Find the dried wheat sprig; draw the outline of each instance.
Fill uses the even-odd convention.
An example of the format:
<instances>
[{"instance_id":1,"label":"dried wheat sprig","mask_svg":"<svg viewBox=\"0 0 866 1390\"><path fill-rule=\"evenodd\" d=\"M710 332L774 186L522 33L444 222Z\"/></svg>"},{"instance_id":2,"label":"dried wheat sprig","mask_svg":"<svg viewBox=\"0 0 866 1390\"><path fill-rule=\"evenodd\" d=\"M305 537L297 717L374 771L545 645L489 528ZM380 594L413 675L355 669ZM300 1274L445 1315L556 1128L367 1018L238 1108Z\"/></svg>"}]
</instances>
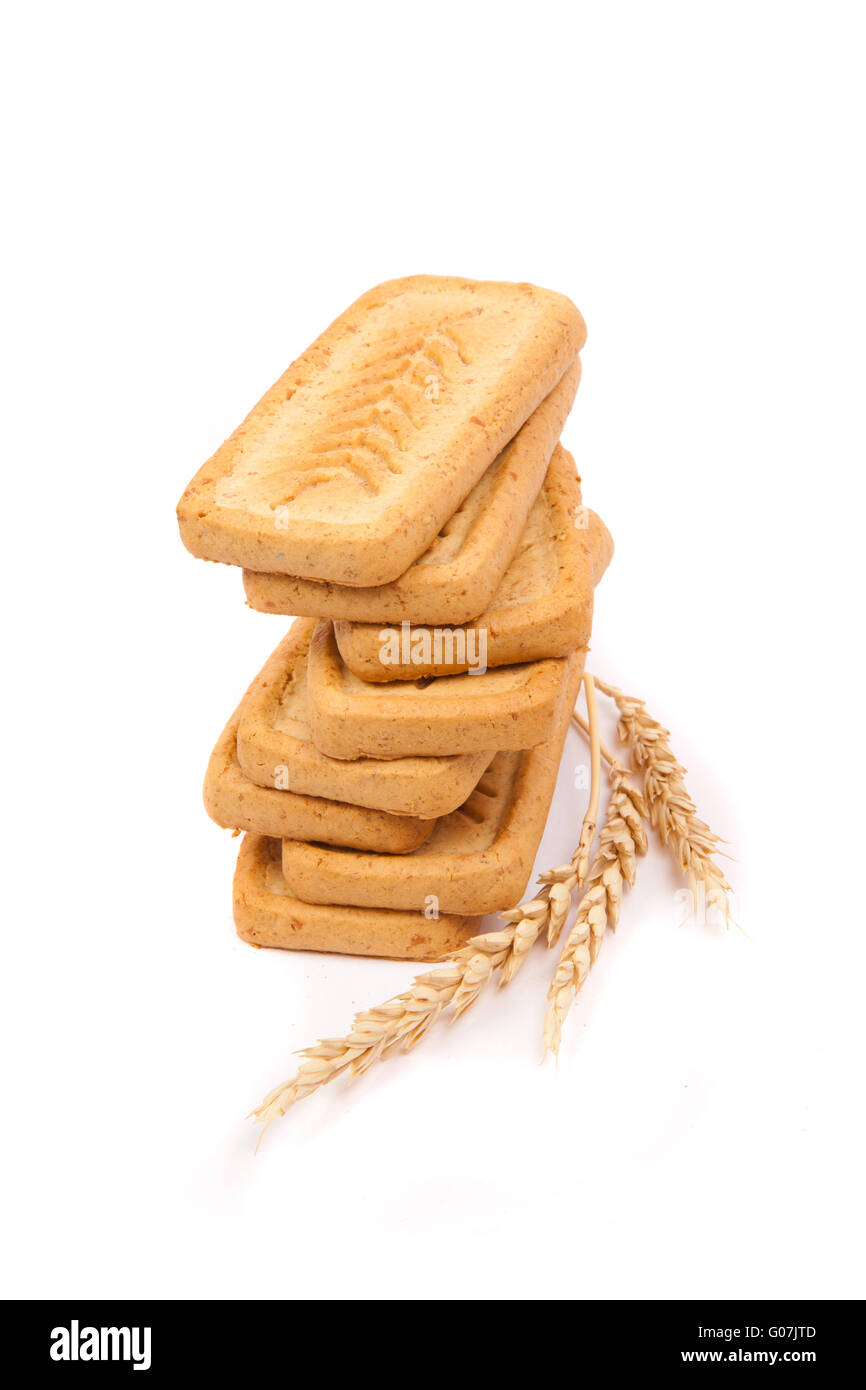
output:
<instances>
[{"instance_id":1,"label":"dried wheat sprig","mask_svg":"<svg viewBox=\"0 0 866 1390\"><path fill-rule=\"evenodd\" d=\"M575 880L573 863L547 872L538 877L542 886L537 896L527 904L498 913L500 917L515 928L515 938L509 958L504 962L499 985L504 986L512 980L522 965L528 952L546 927L548 942L558 936L567 917L571 901L571 893Z\"/></svg>"},{"instance_id":2,"label":"dried wheat sprig","mask_svg":"<svg viewBox=\"0 0 866 1390\"><path fill-rule=\"evenodd\" d=\"M619 713L618 738L630 748L635 768L642 769L650 822L675 858L691 892L693 907L697 909L699 885L704 889L707 907L717 909L729 924L731 885L713 857L722 841L697 814L697 809L685 786L685 769L674 755L669 742L670 732L648 714L644 703L596 677L597 686L615 702Z\"/></svg>"},{"instance_id":3,"label":"dried wheat sprig","mask_svg":"<svg viewBox=\"0 0 866 1390\"><path fill-rule=\"evenodd\" d=\"M358 1013L346 1038L325 1040L301 1052L305 1059L294 1078L273 1089L252 1116L263 1123L264 1128L298 1102L346 1071L354 1079L398 1047L408 1050L416 1045L450 1004L458 1016L475 1001L494 972L502 967L510 954L518 931L515 925L500 931L477 936L441 965L416 977L409 989L381 1005Z\"/></svg>"},{"instance_id":4,"label":"dried wheat sprig","mask_svg":"<svg viewBox=\"0 0 866 1390\"><path fill-rule=\"evenodd\" d=\"M548 949L557 941L567 920L575 888L583 886L588 868L588 857L596 827L600 789L600 762L603 746L598 735L597 714L591 675L585 679L590 724L584 721L575 708L571 714L588 734L591 748L591 783L589 804L582 825L578 845L569 862L541 874L538 881L543 885L541 893L533 902L523 907L498 914L506 920L518 923L518 929L531 935L522 951L516 949L503 969L499 984L507 984L522 962L523 955L534 943L546 924ZM531 924L521 920L528 913L535 913Z\"/></svg>"},{"instance_id":5,"label":"dried wheat sprig","mask_svg":"<svg viewBox=\"0 0 866 1390\"><path fill-rule=\"evenodd\" d=\"M575 921L563 947L549 990L543 1033L545 1053L558 1054L564 1022L573 1002L598 954L607 927L616 928L624 886L633 886L636 870L636 858L647 851L647 839L643 824L647 816L647 806L641 793L628 779L626 771L618 761L608 757L611 794L596 853L593 858L585 891L579 903Z\"/></svg>"},{"instance_id":6,"label":"dried wheat sprig","mask_svg":"<svg viewBox=\"0 0 866 1390\"><path fill-rule=\"evenodd\" d=\"M575 708L571 713L589 737L591 752L591 783L589 804L582 824L578 845L568 863L541 874L538 881L543 885L541 895L528 906L541 915L542 905L546 903L546 910L529 944L533 944L546 922L547 928L547 943L550 948L558 939L567 920L575 888L583 886L588 871L589 855L596 827L601 778L600 769L601 755L607 756L599 737L592 675L584 678L586 691L589 722L584 721ZM518 957L516 952L514 958L505 965L500 983L506 984L518 967ZM527 908L519 908L512 911L498 914L508 921L517 921Z\"/></svg>"},{"instance_id":7,"label":"dried wheat sprig","mask_svg":"<svg viewBox=\"0 0 866 1390\"><path fill-rule=\"evenodd\" d=\"M597 814L592 792L599 784L599 756L608 763L612 792L599 846L589 868L587 887L551 986L544 1032L546 1050L558 1052L563 1022L574 997L596 957L607 925L615 929L624 886L634 882L636 856L647 851L642 821L649 816L665 843L674 849L694 894L696 880L729 886L710 856L720 842L698 817L683 784L683 771L665 741L668 733L646 715L642 704L592 676L586 683L589 724L575 711L574 720L589 735L593 758L593 786L580 840L570 862L540 875L541 891L528 903L499 914L507 924L504 930L475 937L451 958L416 978L410 989L374 1009L356 1014L351 1032L343 1039L327 1039L301 1052L305 1060L293 1079L273 1089L253 1114L264 1125L258 1142L271 1122L289 1108L344 1072L353 1079L398 1048L412 1049L450 1005L456 1017L473 1004L497 970L501 986L511 981L546 926L549 945L558 938L566 921L574 888L583 883L594 827L587 828ZM620 708L620 737L631 744L635 763L644 766L646 800L627 778L624 769L597 736L594 685L617 701Z\"/></svg>"},{"instance_id":8,"label":"dried wheat sprig","mask_svg":"<svg viewBox=\"0 0 866 1390\"><path fill-rule=\"evenodd\" d=\"M568 917L574 888L585 881L586 868L581 875L581 857L589 851L584 831L591 821L590 844L598 805L600 777L600 747L592 677L587 678L587 704L594 735L590 733L593 766L591 796L579 844L570 862L540 875L541 890L531 901L498 914L507 924L503 930L478 936L433 970L416 977L410 989L384 1004L356 1015L350 1033L342 1039L326 1039L300 1053L305 1059L294 1078L273 1089L251 1115L263 1124L258 1143L269 1125L299 1101L345 1072L352 1080L399 1047L413 1048L450 1005L456 1018L473 1004L497 970L501 987L512 981L545 927L549 946L557 940Z\"/></svg>"},{"instance_id":9,"label":"dried wheat sprig","mask_svg":"<svg viewBox=\"0 0 866 1390\"><path fill-rule=\"evenodd\" d=\"M511 981L548 921L561 915L563 890L559 882L551 882L534 900L500 915L508 922L503 930L474 937L450 959L417 977L408 990L381 1005L356 1015L350 1032L345 1038L324 1040L300 1053L306 1059L292 1079L273 1089L251 1115L264 1125L258 1141L271 1123L298 1102L346 1071L352 1080L399 1047L408 1050L415 1046L450 1005L456 1018L475 1002L493 975L499 970L501 985ZM567 903L560 927L567 914Z\"/></svg>"},{"instance_id":10,"label":"dried wheat sprig","mask_svg":"<svg viewBox=\"0 0 866 1390\"><path fill-rule=\"evenodd\" d=\"M591 850L597 824L601 777L600 770L601 756L593 675L584 672L583 681L586 697L588 721L586 726L589 736L591 759L591 781L589 802L582 825L578 845L573 860L576 870L576 883L579 888L584 885L589 868Z\"/></svg>"}]
</instances>

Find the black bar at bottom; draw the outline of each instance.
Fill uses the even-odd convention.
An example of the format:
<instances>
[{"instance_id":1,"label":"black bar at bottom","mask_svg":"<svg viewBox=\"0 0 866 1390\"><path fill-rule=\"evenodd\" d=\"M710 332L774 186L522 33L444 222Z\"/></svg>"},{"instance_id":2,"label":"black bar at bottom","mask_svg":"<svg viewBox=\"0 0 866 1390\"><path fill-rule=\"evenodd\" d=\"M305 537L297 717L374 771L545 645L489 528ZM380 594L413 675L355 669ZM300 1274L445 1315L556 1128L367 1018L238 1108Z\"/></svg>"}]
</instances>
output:
<instances>
[{"instance_id":1,"label":"black bar at bottom","mask_svg":"<svg viewBox=\"0 0 866 1390\"><path fill-rule=\"evenodd\" d=\"M152 1380L184 1372L242 1374L260 1381L264 1375L314 1376L331 1381L338 1370L392 1376L401 1364L403 1376L417 1358L435 1375L473 1374L465 1358L477 1331L478 1377L489 1378L500 1358L512 1373L515 1341L523 1342L530 1365L540 1373L577 1375L587 1355L610 1371L680 1371L689 1376L701 1367L789 1369L810 1368L826 1373L856 1366L863 1335L862 1301L692 1301L676 1302L540 1301L516 1320L501 1302L478 1301L490 1311L478 1325L457 1312L461 1351L454 1343L454 1362L447 1368L449 1304L433 1312L429 1303L358 1302L204 1301L94 1301L8 1302L2 1305L4 1346L13 1347L26 1375L31 1369L57 1377L138 1375ZM388 1308L400 1307L398 1318L387 1317Z\"/></svg>"}]
</instances>

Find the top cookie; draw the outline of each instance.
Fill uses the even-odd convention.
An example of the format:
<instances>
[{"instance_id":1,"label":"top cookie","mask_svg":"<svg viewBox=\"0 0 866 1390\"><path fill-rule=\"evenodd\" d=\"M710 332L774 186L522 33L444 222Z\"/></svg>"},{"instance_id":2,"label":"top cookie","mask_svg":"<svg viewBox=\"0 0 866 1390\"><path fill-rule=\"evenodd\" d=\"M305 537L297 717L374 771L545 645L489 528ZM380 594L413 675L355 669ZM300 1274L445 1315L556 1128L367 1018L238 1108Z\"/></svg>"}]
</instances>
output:
<instances>
[{"instance_id":1,"label":"top cookie","mask_svg":"<svg viewBox=\"0 0 866 1390\"><path fill-rule=\"evenodd\" d=\"M243 570L244 586L249 606L263 612L362 622L458 623L471 620L487 608L518 547L523 530L576 394L581 369L578 357L549 395L545 398L471 489L456 512L445 523L429 547L396 580L384 585L361 587L328 583L279 574Z\"/></svg>"},{"instance_id":2,"label":"top cookie","mask_svg":"<svg viewBox=\"0 0 866 1390\"><path fill-rule=\"evenodd\" d=\"M418 276L389 282L362 296L290 367L192 481L177 506L183 543L196 555L261 571L358 586L390 583L425 550L493 460L572 364L585 338L585 325L575 306L563 296L528 285Z\"/></svg>"}]
</instances>

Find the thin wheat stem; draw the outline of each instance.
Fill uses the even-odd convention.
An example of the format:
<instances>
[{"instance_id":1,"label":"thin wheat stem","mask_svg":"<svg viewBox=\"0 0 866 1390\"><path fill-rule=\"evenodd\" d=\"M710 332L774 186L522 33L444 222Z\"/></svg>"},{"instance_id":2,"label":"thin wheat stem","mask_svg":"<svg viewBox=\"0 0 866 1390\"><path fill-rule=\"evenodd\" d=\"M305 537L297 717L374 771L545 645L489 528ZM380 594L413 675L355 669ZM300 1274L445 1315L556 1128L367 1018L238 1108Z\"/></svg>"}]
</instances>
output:
<instances>
[{"instance_id":1,"label":"thin wheat stem","mask_svg":"<svg viewBox=\"0 0 866 1390\"><path fill-rule=\"evenodd\" d=\"M600 765L601 759L594 681L590 673L584 673L583 682L587 704L588 726L591 760L591 780L589 801L582 825L577 849L574 858L577 886L582 887L585 882L589 867L591 849L597 824L601 777Z\"/></svg>"},{"instance_id":2,"label":"thin wheat stem","mask_svg":"<svg viewBox=\"0 0 866 1390\"><path fill-rule=\"evenodd\" d=\"M599 750L602 758L609 766L617 761L616 756L599 737ZM576 726L580 728L589 739L590 733L589 725L576 708L572 715L572 720Z\"/></svg>"}]
</instances>

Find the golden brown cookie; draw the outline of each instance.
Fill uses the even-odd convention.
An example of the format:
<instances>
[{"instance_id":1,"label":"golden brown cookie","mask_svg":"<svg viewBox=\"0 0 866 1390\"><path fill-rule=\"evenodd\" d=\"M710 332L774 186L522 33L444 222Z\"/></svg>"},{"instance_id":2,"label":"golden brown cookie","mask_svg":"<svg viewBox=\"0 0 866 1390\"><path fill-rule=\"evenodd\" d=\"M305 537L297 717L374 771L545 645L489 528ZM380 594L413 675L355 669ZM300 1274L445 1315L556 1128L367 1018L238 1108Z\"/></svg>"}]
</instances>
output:
<instances>
[{"instance_id":1,"label":"golden brown cookie","mask_svg":"<svg viewBox=\"0 0 866 1390\"><path fill-rule=\"evenodd\" d=\"M499 453L572 365L585 339L585 325L575 306L564 296L526 284L479 282L447 277L415 276L389 282L366 293L331 325L281 377L195 477L180 500L178 515L183 542L195 555L259 570L359 586L380 585L396 579L423 553Z\"/></svg>"},{"instance_id":2,"label":"golden brown cookie","mask_svg":"<svg viewBox=\"0 0 866 1390\"><path fill-rule=\"evenodd\" d=\"M346 761L328 757L317 749L311 739L307 677L307 655L315 624L309 619L297 619L247 691L238 710L237 754L242 771L254 783L265 788L280 788L398 814L429 819L451 811L464 801L493 757L493 750L436 757L405 757L384 762L368 758Z\"/></svg>"},{"instance_id":3,"label":"golden brown cookie","mask_svg":"<svg viewBox=\"0 0 866 1390\"><path fill-rule=\"evenodd\" d=\"M332 623L323 622L316 625L308 655L309 716L313 741L318 749L333 758L344 759L442 755L448 752L466 754L487 749L524 749L538 744L550 737L555 726L566 669L565 657L451 676L377 684L361 680L348 669L339 654Z\"/></svg>"},{"instance_id":4,"label":"golden brown cookie","mask_svg":"<svg viewBox=\"0 0 866 1390\"><path fill-rule=\"evenodd\" d=\"M278 837L289 836L320 841L341 846L395 853L407 852L421 844L432 832L435 820L391 813L283 789L277 786L264 787L256 784L245 775L237 759L237 732L240 714L237 710L221 735L210 758L203 789L205 809L220 826Z\"/></svg>"},{"instance_id":5,"label":"golden brown cookie","mask_svg":"<svg viewBox=\"0 0 866 1390\"><path fill-rule=\"evenodd\" d=\"M417 850L402 856L368 854L291 840L283 840L283 873L291 893L311 901L401 909L483 914L511 907L519 901L529 879L555 787L561 753L583 668L583 653L574 653L568 660L568 671L554 734L547 742L528 751L499 753L461 809L439 820L429 840Z\"/></svg>"},{"instance_id":6,"label":"golden brown cookie","mask_svg":"<svg viewBox=\"0 0 866 1390\"><path fill-rule=\"evenodd\" d=\"M248 833L240 848L234 880L234 918L238 935L251 945L427 961L447 956L467 943L481 928L476 917L449 914L429 918L422 913L359 907L323 906L302 902L291 896L283 878L280 861L281 841Z\"/></svg>"},{"instance_id":7,"label":"golden brown cookie","mask_svg":"<svg viewBox=\"0 0 866 1390\"><path fill-rule=\"evenodd\" d=\"M245 591L250 606L264 612L370 622L463 623L486 609L520 542L523 527L538 492L575 395L580 375L579 358L488 468L424 553L391 583L369 588L324 583L285 575L244 572Z\"/></svg>"},{"instance_id":8,"label":"golden brown cookie","mask_svg":"<svg viewBox=\"0 0 866 1390\"><path fill-rule=\"evenodd\" d=\"M613 555L611 535L596 514L581 506L579 486L571 455L557 445L541 492L532 509L516 554L488 609L469 625L434 627L405 623L396 628L372 623L333 622L337 644L345 665L361 679L377 683L462 673L474 666L494 667L566 655L579 647L586 649L591 633L594 589Z\"/></svg>"}]
</instances>

